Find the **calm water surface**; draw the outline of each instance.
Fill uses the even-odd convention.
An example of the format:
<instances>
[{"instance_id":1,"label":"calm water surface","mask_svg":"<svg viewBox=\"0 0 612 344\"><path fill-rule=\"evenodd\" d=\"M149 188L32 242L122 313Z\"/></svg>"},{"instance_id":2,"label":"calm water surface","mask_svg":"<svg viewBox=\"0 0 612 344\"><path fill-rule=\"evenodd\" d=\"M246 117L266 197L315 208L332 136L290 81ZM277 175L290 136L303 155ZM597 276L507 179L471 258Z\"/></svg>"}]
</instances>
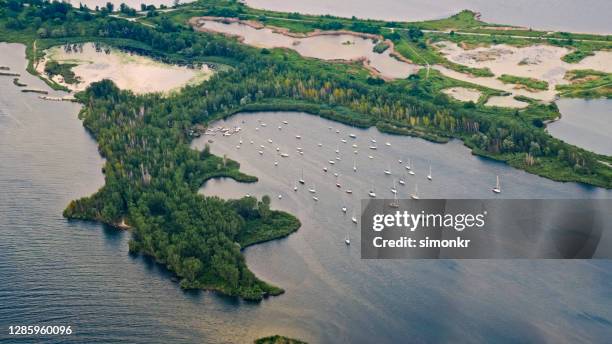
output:
<instances>
[{"instance_id":1,"label":"calm water surface","mask_svg":"<svg viewBox=\"0 0 612 344\"><path fill-rule=\"evenodd\" d=\"M607 34L612 33L612 25L610 21L610 13L612 13L612 3L608 0L540 0L536 1L526 0L516 0L512 1L500 0L381 0L374 2L365 0L339 1L315 0L292 1L280 0L245 0L244 2L253 7L288 12L296 12L312 14L328 14L346 17L356 16L360 18L368 18L385 20L412 21L444 18L454 14L464 9L468 9L482 13L482 20L493 23L517 25L546 30L553 30Z\"/></svg>"},{"instance_id":2,"label":"calm water surface","mask_svg":"<svg viewBox=\"0 0 612 344\"><path fill-rule=\"evenodd\" d=\"M60 214L70 200L93 193L103 184L102 165L96 146L77 118L77 104L41 101L34 94L22 94L9 77L0 80L0 297L0 343L247 343L258 337L278 333L316 342L335 342L446 341L459 336L477 341L513 341L548 342L605 341L612 329L611 299L612 265L609 261L361 261L359 257L357 229L341 216L340 202L352 208L372 180L380 194L387 193L392 181L381 173L387 165L399 174L397 159L410 157L417 174L401 192L407 192L416 179L424 197L492 197L489 190L496 173L502 176L503 197L612 197L610 191L573 184L556 183L474 157L457 141L443 146L405 137L392 137L372 131L355 130L305 114L277 113L233 116L225 126L244 125L243 139L271 147L277 144L292 155L275 167L268 147L263 159L251 148L234 149L239 137L214 138L212 151L240 160L245 171L261 177L259 183L244 185L222 180L208 182L203 192L233 198L248 193L259 195L283 193L285 202L273 201L275 207L291 210L300 217L303 227L288 238L247 249L247 262L259 277L284 287L287 293L254 305L206 292L184 293L165 270L148 260L127 255L129 234L92 223L66 221ZM72 325L77 335L60 338L8 338L8 325L47 324ZM24 74L21 81L37 88L47 88L39 79L25 74L24 46L0 44L0 63ZM343 159L336 165L341 171L340 182L353 188L354 198L338 194L332 176L322 174L323 162L333 158L338 145ZM291 188L303 166L306 182L316 184L321 201L316 205L304 189L295 194ZM351 149L338 141L350 131L359 135L358 173L352 175ZM378 137L379 151L366 152L363 147L368 136ZM295 132L304 136L300 144L307 154L297 160ZM354 244L347 248L342 241L347 230L353 231ZM431 162L435 181L428 183L423 174ZM257 116L269 124L256 133L253 127ZM282 117L291 122L282 131L276 129ZM369 152L377 157L372 161L365 157ZM272 145L265 142L269 136L275 141ZM382 146L388 140L393 146Z\"/></svg>"},{"instance_id":3,"label":"calm water surface","mask_svg":"<svg viewBox=\"0 0 612 344\"><path fill-rule=\"evenodd\" d=\"M300 230L286 239L252 247L245 251L250 268L259 276L287 288L287 297L272 299L273 308L289 328L299 324L321 334L315 341L333 342L339 338L346 342L445 341L461 336L479 341L492 338L502 341L536 342L546 338L556 341L601 340L612 329L608 281L612 278L612 266L609 261L372 261L360 260L358 227L350 222L350 215L372 187L380 197L392 197L390 190L394 178L406 179L406 187L396 183L400 196L406 198L417 182L422 198L494 197L490 190L496 174L502 177L503 198L611 198L612 192L571 183L557 183L473 156L459 141L443 145L430 143L419 139L381 134L375 129L363 130L352 128L303 113L267 112L255 114L240 114L214 125L245 128L241 133L229 137L205 136L194 143L194 147L201 148L212 138L211 151L241 161L243 171L260 177L259 183L241 184L228 179L210 181L201 189L204 194L236 199L244 195L271 195L273 206L296 214L304 224ZM405 176L405 168L397 161L401 158L405 163L409 157L416 176ZM303 170L306 185L292 191ZM378 148L375 152L367 148L371 138L376 138ZM426 180L428 165L432 164L433 182ZM344 239L348 231L353 239L350 247L345 246ZM291 156L283 159L275 153L277 147ZM315 202L308 190L315 187L319 201ZM336 188L333 172L339 173L338 181L343 189ZM331 166L328 161L335 160L337 148L341 159ZM353 196L342 192L345 187L353 189ZM342 215L341 205L348 206L348 215ZM385 176L383 172L388 167L393 176ZM297 154L297 147L303 148L304 155ZM263 155L259 155L260 145L265 146ZM357 134L357 139L348 138L349 133ZM358 169L353 172L353 157ZM356 156L352 144L358 144Z\"/></svg>"},{"instance_id":4,"label":"calm water surface","mask_svg":"<svg viewBox=\"0 0 612 344\"><path fill-rule=\"evenodd\" d=\"M562 115L561 119L547 125L548 133L567 142L601 154L612 155L612 99L594 99L590 100L580 99L562 99L556 102Z\"/></svg>"}]
</instances>

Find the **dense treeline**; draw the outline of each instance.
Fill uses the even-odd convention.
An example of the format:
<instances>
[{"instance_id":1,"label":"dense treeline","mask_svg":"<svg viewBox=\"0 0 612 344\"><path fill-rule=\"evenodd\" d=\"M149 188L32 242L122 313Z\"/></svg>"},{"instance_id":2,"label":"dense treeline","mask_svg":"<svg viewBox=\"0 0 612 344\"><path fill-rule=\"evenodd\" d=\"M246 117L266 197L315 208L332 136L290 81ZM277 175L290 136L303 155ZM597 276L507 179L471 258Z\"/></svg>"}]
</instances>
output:
<instances>
[{"instance_id":1,"label":"dense treeline","mask_svg":"<svg viewBox=\"0 0 612 344\"><path fill-rule=\"evenodd\" d=\"M116 224L125 220L134 230L129 250L153 256L182 278L181 285L187 288L210 288L251 299L283 291L259 280L249 271L240 252L241 247L287 235L299 228L299 222L289 214L269 210L269 197L258 201L252 198L230 201L198 195L196 190L209 178L226 176L247 182L256 180L239 172L238 163L210 154L207 148L200 153L189 148L191 128L196 124L209 122L242 110L275 109L302 109L346 123L362 126L377 125L380 129L399 134L417 135L437 141L458 137L480 154L507 161L513 165L560 180L575 180L612 188L612 171L596 159L608 159L566 144L549 136L542 128L542 121L559 113L554 105L533 104L522 112L503 109L492 110L473 104L461 105L434 89L433 81L414 77L392 83L372 78L358 65L331 64L302 58L286 50L260 50L244 46L224 37L196 32L170 23L154 28L82 9L76 10L54 3L29 1L26 8L17 0L0 3L0 24L6 28L3 38L20 32L19 39L27 42L36 39L41 45L60 42L103 41L108 44L134 50L166 60L184 63L201 63L213 60L230 62L234 68L220 72L203 84L184 88L182 92L168 97L153 94L137 96L127 91L121 91L110 81L95 83L76 97L85 105L80 115L85 126L96 138L101 153L105 158L105 186L94 195L71 203L63 214L68 217ZM20 22L23 28L17 29L8 21L9 17Z\"/></svg>"}]
</instances>

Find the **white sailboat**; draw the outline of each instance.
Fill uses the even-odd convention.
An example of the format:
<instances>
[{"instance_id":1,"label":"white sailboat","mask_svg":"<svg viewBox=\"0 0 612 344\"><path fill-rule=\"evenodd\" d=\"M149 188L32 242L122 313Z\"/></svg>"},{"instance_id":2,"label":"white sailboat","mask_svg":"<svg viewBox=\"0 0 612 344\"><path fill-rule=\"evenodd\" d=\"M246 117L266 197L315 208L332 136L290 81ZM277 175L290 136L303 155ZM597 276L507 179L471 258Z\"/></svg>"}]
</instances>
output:
<instances>
[{"instance_id":1,"label":"white sailboat","mask_svg":"<svg viewBox=\"0 0 612 344\"><path fill-rule=\"evenodd\" d=\"M346 245L350 245L350 239L349 232L347 232L347 235L345 239L345 243Z\"/></svg>"},{"instance_id":2,"label":"white sailboat","mask_svg":"<svg viewBox=\"0 0 612 344\"><path fill-rule=\"evenodd\" d=\"M392 174L390 168L390 166L388 166L388 168L384 170L384 174L386 175L390 175Z\"/></svg>"},{"instance_id":3,"label":"white sailboat","mask_svg":"<svg viewBox=\"0 0 612 344\"><path fill-rule=\"evenodd\" d=\"M432 179L432 169L430 164L429 169L429 174L427 175L427 179L431 181Z\"/></svg>"},{"instance_id":4,"label":"white sailboat","mask_svg":"<svg viewBox=\"0 0 612 344\"><path fill-rule=\"evenodd\" d=\"M415 182L415 190L413 194L411 194L411 198L417 200L419 199L418 190L418 186Z\"/></svg>"},{"instance_id":5,"label":"white sailboat","mask_svg":"<svg viewBox=\"0 0 612 344\"><path fill-rule=\"evenodd\" d=\"M358 221L354 214L354 211L353 214L351 218L352 222L356 224L358 223Z\"/></svg>"},{"instance_id":6,"label":"white sailboat","mask_svg":"<svg viewBox=\"0 0 612 344\"><path fill-rule=\"evenodd\" d=\"M328 168L324 166L323 169L324 172L327 172L328 170Z\"/></svg>"},{"instance_id":7,"label":"white sailboat","mask_svg":"<svg viewBox=\"0 0 612 344\"><path fill-rule=\"evenodd\" d=\"M314 201L318 201L319 200L318 197L314 196L312 197Z\"/></svg>"},{"instance_id":8,"label":"white sailboat","mask_svg":"<svg viewBox=\"0 0 612 344\"><path fill-rule=\"evenodd\" d=\"M352 189L347 189L344 191L348 194L352 194L353 193Z\"/></svg>"},{"instance_id":9,"label":"white sailboat","mask_svg":"<svg viewBox=\"0 0 612 344\"><path fill-rule=\"evenodd\" d=\"M373 188L369 191L368 196L372 198L375 198L376 197L376 193L374 191L374 187L371 187Z\"/></svg>"},{"instance_id":10,"label":"white sailboat","mask_svg":"<svg viewBox=\"0 0 612 344\"><path fill-rule=\"evenodd\" d=\"M316 193L316 190L314 184L313 185L313 186L307 190L311 193Z\"/></svg>"},{"instance_id":11,"label":"white sailboat","mask_svg":"<svg viewBox=\"0 0 612 344\"><path fill-rule=\"evenodd\" d=\"M501 193L501 188L500 183L499 176L496 176L496 186L491 190L495 193Z\"/></svg>"},{"instance_id":12,"label":"white sailboat","mask_svg":"<svg viewBox=\"0 0 612 344\"><path fill-rule=\"evenodd\" d=\"M303 178L303 168L301 171L301 176L299 180L298 180L300 184L305 184L305 182Z\"/></svg>"},{"instance_id":13,"label":"white sailboat","mask_svg":"<svg viewBox=\"0 0 612 344\"><path fill-rule=\"evenodd\" d=\"M336 187L341 188L341 185L338 180L338 175L336 175Z\"/></svg>"},{"instance_id":14,"label":"white sailboat","mask_svg":"<svg viewBox=\"0 0 612 344\"><path fill-rule=\"evenodd\" d=\"M356 172L357 172L356 162L354 158L353 171Z\"/></svg>"},{"instance_id":15,"label":"white sailboat","mask_svg":"<svg viewBox=\"0 0 612 344\"><path fill-rule=\"evenodd\" d=\"M394 195L397 194L397 188L396 190L395 179L393 182L393 187L392 185L391 191Z\"/></svg>"},{"instance_id":16,"label":"white sailboat","mask_svg":"<svg viewBox=\"0 0 612 344\"><path fill-rule=\"evenodd\" d=\"M397 195L398 194L394 193L394 201L389 204L390 207L393 208L399 208L399 204L397 200Z\"/></svg>"},{"instance_id":17,"label":"white sailboat","mask_svg":"<svg viewBox=\"0 0 612 344\"><path fill-rule=\"evenodd\" d=\"M337 147L335 151L336 154L339 154L340 153L339 149L339 145L337 145Z\"/></svg>"}]
</instances>

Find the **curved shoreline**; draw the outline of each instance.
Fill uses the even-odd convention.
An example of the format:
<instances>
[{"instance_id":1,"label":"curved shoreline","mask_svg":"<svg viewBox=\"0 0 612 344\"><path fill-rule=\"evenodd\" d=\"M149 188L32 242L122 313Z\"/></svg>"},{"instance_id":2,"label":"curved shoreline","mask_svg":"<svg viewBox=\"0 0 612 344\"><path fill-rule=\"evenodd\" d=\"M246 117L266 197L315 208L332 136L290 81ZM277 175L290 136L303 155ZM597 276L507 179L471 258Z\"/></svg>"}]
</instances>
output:
<instances>
[{"instance_id":1,"label":"curved shoreline","mask_svg":"<svg viewBox=\"0 0 612 344\"><path fill-rule=\"evenodd\" d=\"M292 38L302 39L320 36L334 36L347 35L373 41L374 43L383 42L389 46L389 56L401 62L417 66L422 66L405 57L395 50L395 44L390 40L385 38L381 35L357 32L348 30L323 30L317 29L307 33L295 33L286 28L275 26L269 26L253 20L242 20L238 18L234 18L210 16L201 16L199 17L193 17L188 20L189 25L198 31L224 35L228 37L234 37L241 43L245 43L245 37L237 34L229 33L206 28L203 24L203 21L213 21L225 24L230 24L234 23L247 26L257 30L268 29L277 34ZM363 66L375 76L387 81L396 80L396 78L385 76L377 69L370 64L371 61L365 56L351 59L324 59L325 61L335 63L349 63L361 62ZM291 49L283 46L282 45L274 48L280 48Z\"/></svg>"}]
</instances>

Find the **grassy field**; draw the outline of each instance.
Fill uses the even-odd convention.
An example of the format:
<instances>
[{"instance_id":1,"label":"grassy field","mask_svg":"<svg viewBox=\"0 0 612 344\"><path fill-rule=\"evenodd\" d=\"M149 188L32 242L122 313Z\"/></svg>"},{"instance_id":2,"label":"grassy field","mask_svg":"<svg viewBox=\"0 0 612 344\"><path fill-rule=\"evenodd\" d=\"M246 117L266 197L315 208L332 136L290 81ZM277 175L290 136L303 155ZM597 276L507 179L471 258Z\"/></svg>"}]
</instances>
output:
<instances>
[{"instance_id":1,"label":"grassy field","mask_svg":"<svg viewBox=\"0 0 612 344\"><path fill-rule=\"evenodd\" d=\"M612 98L612 74L591 70L571 70L566 73L565 78L570 81L570 84L558 85L557 84L556 89L562 97L581 98L599 98L601 97Z\"/></svg>"},{"instance_id":2,"label":"grassy field","mask_svg":"<svg viewBox=\"0 0 612 344\"><path fill-rule=\"evenodd\" d=\"M530 90L547 90L549 86L548 82L540 80L534 78L522 77L504 74L497 78L504 83L509 84L514 84L522 86Z\"/></svg>"}]
</instances>

